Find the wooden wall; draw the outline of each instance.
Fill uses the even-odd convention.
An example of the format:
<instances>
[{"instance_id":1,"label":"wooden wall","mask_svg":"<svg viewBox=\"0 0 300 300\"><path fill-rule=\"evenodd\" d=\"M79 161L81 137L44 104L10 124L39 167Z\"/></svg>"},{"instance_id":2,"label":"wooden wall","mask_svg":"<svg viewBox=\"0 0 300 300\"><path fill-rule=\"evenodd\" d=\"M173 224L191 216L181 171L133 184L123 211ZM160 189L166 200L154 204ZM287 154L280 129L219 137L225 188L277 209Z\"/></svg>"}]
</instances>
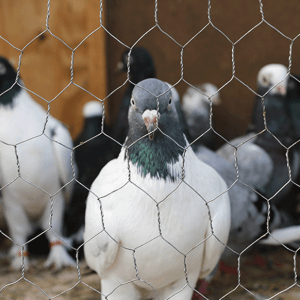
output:
<instances>
[{"instance_id":1,"label":"wooden wall","mask_svg":"<svg viewBox=\"0 0 300 300\"><path fill-rule=\"evenodd\" d=\"M232 45L222 34L210 25L190 42L185 44L208 23L207 11L208 5L206 0L158 0L158 22L160 27L184 47L184 79L193 84L211 82L221 87L231 79L232 73L231 53ZM47 31L24 49L21 67L21 75L27 87L50 102L70 81L70 65L72 51ZM127 75L115 73L115 67L125 47L101 29L91 36L76 50L74 58L74 82L88 90L102 99L125 81ZM256 76L259 69L267 63L279 63L288 64L289 47L292 42L275 31L264 22L235 45L236 76L252 88L256 88ZM72 48L76 47L85 37L99 26L100 0L51 0L49 27L52 33L61 38ZM0 35L16 47L23 49L33 38L46 29L47 0L0 0ZM155 25L154 14L154 1L144 0L132 0L126 1L106 0L104 9L107 29L117 38L130 47L148 30ZM250 119L254 96L248 89L234 79L221 90L222 105L214 109L214 119L217 131L227 138L231 138L244 132ZM214 25L224 32L233 43L262 20L258 1L211 0L211 18ZM158 78L174 84L181 78L180 59L181 48L156 27L136 44L145 47L154 55ZM294 39L300 32L300 23L299 19L300 5L299 0L262 0L265 19L289 37ZM84 102L93 99L89 94L72 85L51 103L51 113L68 125L73 136L77 135L82 125L81 110ZM114 122L125 86L113 94L107 101L108 123ZM1 54L9 57L17 65L20 53L0 38ZM300 73L300 62L299 57L300 41L296 38L293 49L292 72ZM180 94L184 93L187 86L182 80L177 86ZM44 101L35 96L33 97L46 106Z\"/></svg>"},{"instance_id":2,"label":"wooden wall","mask_svg":"<svg viewBox=\"0 0 300 300\"><path fill-rule=\"evenodd\" d=\"M47 32L35 39L40 33L46 30L47 1L23 0L0 1L0 10L2 14L0 21L0 35L14 46L23 51L21 62L20 74L27 88L33 91L46 100L50 101L59 95L51 104L50 113L68 125L73 137L77 135L81 129L82 119L82 109L84 102L95 99L84 91L74 85L70 85L61 95L58 94L70 83L71 77L70 71L72 50L80 44L89 34L100 26L99 15L100 9L99 0L67 0L50 2L50 9L49 28L51 33L64 41L68 46ZM103 100L107 92L106 62L105 51L105 36L102 28L86 40L76 49L74 57L74 82ZM17 68L20 52L1 39L0 38L0 54L8 57ZM34 95L32 96L46 108L48 103ZM32 42L26 47L31 40Z\"/></svg>"}]
</instances>

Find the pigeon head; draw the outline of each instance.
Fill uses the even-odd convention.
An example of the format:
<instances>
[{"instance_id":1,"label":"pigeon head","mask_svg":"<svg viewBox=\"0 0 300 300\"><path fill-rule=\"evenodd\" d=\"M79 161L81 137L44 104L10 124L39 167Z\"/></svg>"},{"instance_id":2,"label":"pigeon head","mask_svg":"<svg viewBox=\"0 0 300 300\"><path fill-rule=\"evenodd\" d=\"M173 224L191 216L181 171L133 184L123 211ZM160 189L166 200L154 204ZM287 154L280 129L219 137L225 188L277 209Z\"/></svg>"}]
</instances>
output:
<instances>
[{"instance_id":1,"label":"pigeon head","mask_svg":"<svg viewBox=\"0 0 300 300\"><path fill-rule=\"evenodd\" d=\"M129 130L137 130L137 127L142 135L149 134L149 139L153 141L153 139L158 127L166 134L176 138L174 133L181 135L177 113L173 101L172 92L167 84L157 79L146 79L135 86L132 93L131 104L128 117L129 123ZM157 132L158 136L162 133Z\"/></svg>"},{"instance_id":2,"label":"pigeon head","mask_svg":"<svg viewBox=\"0 0 300 300\"><path fill-rule=\"evenodd\" d=\"M16 84L14 85L17 75L16 71L6 58L0 55L0 105L12 105L12 102L15 95L19 92L21 88L20 86Z\"/></svg>"},{"instance_id":3,"label":"pigeon head","mask_svg":"<svg viewBox=\"0 0 300 300\"><path fill-rule=\"evenodd\" d=\"M137 84L134 88L132 93L130 109L128 114L129 130L128 136L124 145L129 146L128 150L130 159L134 164L136 163L141 167L142 173L165 178L170 175L166 164L178 161L183 152L182 148L186 146L186 142L178 120L178 116L176 110L172 97L172 92L167 84L157 79L146 79Z\"/></svg>"},{"instance_id":4,"label":"pigeon head","mask_svg":"<svg viewBox=\"0 0 300 300\"><path fill-rule=\"evenodd\" d=\"M197 85L194 87L188 87L182 98L182 110L185 117L191 138L194 139L198 138L200 134L204 132L209 129L210 111L210 99L213 105L218 105L221 103L219 95L218 88L214 85L210 83L203 83L205 84Z\"/></svg>"},{"instance_id":5,"label":"pigeon head","mask_svg":"<svg viewBox=\"0 0 300 300\"><path fill-rule=\"evenodd\" d=\"M270 90L269 94L272 95L281 95L286 96L288 78L287 77L288 70L284 65L278 64L269 64L260 69L257 78L258 93L261 95L265 94L266 92Z\"/></svg>"},{"instance_id":6,"label":"pigeon head","mask_svg":"<svg viewBox=\"0 0 300 300\"><path fill-rule=\"evenodd\" d=\"M291 117L291 113L289 107L288 94L288 86L289 76L287 76L288 70L286 67L280 64L270 64L263 67L258 74L258 94L264 95L264 105L266 113L266 123L268 130L278 138L284 145L291 145L295 140L293 129L293 121ZM255 133L264 129L263 109L261 97L257 97L257 101L252 116L252 122ZM270 145L270 142L273 138L269 135L264 135L258 139L261 143L265 139Z\"/></svg>"},{"instance_id":7,"label":"pigeon head","mask_svg":"<svg viewBox=\"0 0 300 300\"><path fill-rule=\"evenodd\" d=\"M221 102L219 95L218 88L214 85L210 83L206 83L199 85L198 88L199 89L208 97L210 97L211 100L213 105L219 105ZM208 99L207 97L206 99Z\"/></svg>"},{"instance_id":8,"label":"pigeon head","mask_svg":"<svg viewBox=\"0 0 300 300\"><path fill-rule=\"evenodd\" d=\"M209 96L212 103L214 105L218 105L221 103L219 95L218 89L215 85L208 83L203 83L205 84L198 85L194 87L188 87L188 88L183 96L183 110L186 112L190 111L191 112L200 110L205 108L209 111L210 102L209 100ZM198 92L199 89L202 93ZM201 115L203 114L202 112Z\"/></svg>"},{"instance_id":9,"label":"pigeon head","mask_svg":"<svg viewBox=\"0 0 300 300\"><path fill-rule=\"evenodd\" d=\"M156 72L153 59L151 55L148 50L142 47L134 47L129 55L130 50L126 50L122 55L122 60L118 63L117 68L121 71L127 72L127 64L129 58L130 68L130 80L136 84L141 81L148 78L152 78L156 77Z\"/></svg>"}]
</instances>

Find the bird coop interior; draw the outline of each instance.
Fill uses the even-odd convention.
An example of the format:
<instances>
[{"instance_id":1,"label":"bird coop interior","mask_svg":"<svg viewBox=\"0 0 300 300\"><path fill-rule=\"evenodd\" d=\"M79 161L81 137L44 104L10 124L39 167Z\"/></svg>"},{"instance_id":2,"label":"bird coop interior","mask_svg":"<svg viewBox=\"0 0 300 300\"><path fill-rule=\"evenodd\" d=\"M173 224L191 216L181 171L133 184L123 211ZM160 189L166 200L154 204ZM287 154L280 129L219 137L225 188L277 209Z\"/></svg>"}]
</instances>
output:
<instances>
[{"instance_id":1,"label":"bird coop interior","mask_svg":"<svg viewBox=\"0 0 300 300\"><path fill-rule=\"evenodd\" d=\"M107 0L0 0L0 39L0 149L0 299L140 300L253 299L295 300L300 298L300 287L298 283L300 236L300 75L300 41L299 0L267 0L238 1L230 0L131 0L127 1ZM139 158L131 158L131 150L142 138L132 141L127 131L136 132L131 117L138 109L139 82L156 76L165 96L170 93L173 102L164 105L174 111L183 139L159 129L164 102L161 93L150 92L157 100L157 115L149 129L144 117L147 143L155 142L159 133L179 148L178 187L173 189L168 184L176 179L174 158L161 158L166 171L173 169L170 181L165 173L147 174L146 166L142 172L143 182L161 180L167 194L158 199L149 194L145 186L137 186L135 165ZM111 233L110 229L131 227L130 220L123 225L121 216L112 217L116 225L109 225L105 215L110 215L110 206L105 204L106 197L125 198L132 194L130 186L140 190L152 201L156 235L136 246L129 247ZM209 233L202 239L196 238L192 249L182 251L164 231L165 225L182 242L184 234L177 222L190 219L191 226L200 220L192 219L195 213L184 206L178 219L164 218L164 206L183 186L203 204ZM147 267L168 261L168 266L177 265L171 258L174 250L182 261L179 268L183 284L168 283L167 293L158 281L167 282L166 277L158 274L152 284L147 281ZM218 259L205 277L192 281L188 266L199 264L206 266L204 251L213 253ZM98 270L88 253L104 253L116 251L117 259L104 271ZM27 223L18 223L22 218L14 208L14 202L30 215L27 220L39 229L19 241L15 237ZM153 246L155 260L140 264L137 253L158 240L168 245L169 253ZM121 280L116 275L122 268L118 254L128 251L133 262L130 270L136 274L129 280ZM187 92L188 88L205 98L207 119L202 130L197 127L203 121L201 112L192 120L200 106L191 108L192 94ZM138 49L144 49L154 62L152 75L143 75L148 66L142 61L137 72L134 65ZM84 136L88 124L85 105L91 101L98 101L98 108L93 107L90 114L94 117L100 109L101 117L90 131L90 135ZM92 222L87 221L86 203L99 200L99 216L90 207L90 214L99 221L99 230L88 232ZM22 152L26 145L36 142L40 138L58 147L59 155L48 161L49 144L39 144ZM205 163L203 170L193 170L204 180L195 186L189 182L189 171L198 166L198 160ZM282 66L282 73L262 75L262 80L258 74L266 65ZM218 241L201 252L203 256L190 263L188 258L212 239ZM229 201L231 212L221 211L221 203L215 222L213 203ZM60 171L68 163L67 178L52 178L54 163ZM97 250L88 248L93 239L106 233L109 241L95 243ZM61 263L52 258L52 248L64 247ZM116 278L114 287L104 291L105 276ZM58 214L56 200L61 194L68 198ZM128 216L143 214L145 209L133 205ZM109 172L109 165L113 159L125 165ZM41 191L49 201L45 207L40 206L38 196ZM202 89L204 83L211 83L215 88L212 92ZM231 222L231 229L219 235L218 226L225 228ZM137 286L137 292L130 294L126 289L128 285ZM215 197L207 199L201 192L202 185L205 190ZM77 213L66 226L69 210ZM143 220L137 228L137 232L150 224ZM169 153L168 143L163 143L165 156ZM56 214L61 215L56 232ZM54 232L55 238L49 240L48 232ZM170 279L177 272L169 268ZM220 181L209 180L213 173ZM187 229L187 233L196 235L196 230ZM13 263L12 255L18 256L19 261ZM39 113L40 124L33 122ZM8 66L12 67L12 73L6 74ZM204 140L209 138L214 139L209 145ZM118 251L108 243L118 244ZM19 194L28 200L17 200ZM74 234L80 227L78 239ZM123 135L117 133L118 128L123 130ZM140 90L148 90L146 83ZM59 188L51 185L56 180ZM197 126L192 135L191 126ZM96 193L105 190L105 196ZM179 108L174 104L177 96ZM124 175L126 181L117 180ZM12 246L19 250L9 251Z\"/></svg>"}]
</instances>

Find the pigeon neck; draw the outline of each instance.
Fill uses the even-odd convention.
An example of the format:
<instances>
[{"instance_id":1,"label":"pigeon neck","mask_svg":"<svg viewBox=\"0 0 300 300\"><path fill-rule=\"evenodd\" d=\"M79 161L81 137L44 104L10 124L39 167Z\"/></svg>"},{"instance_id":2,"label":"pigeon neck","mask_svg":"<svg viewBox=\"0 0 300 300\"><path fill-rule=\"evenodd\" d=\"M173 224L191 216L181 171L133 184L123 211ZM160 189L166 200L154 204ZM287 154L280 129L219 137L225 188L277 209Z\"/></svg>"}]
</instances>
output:
<instances>
[{"instance_id":1,"label":"pigeon neck","mask_svg":"<svg viewBox=\"0 0 300 300\"><path fill-rule=\"evenodd\" d=\"M132 145L131 145L136 139L130 138L130 133L127 139L125 145L130 146L128 150L129 159L133 165L137 167L139 173L142 177L146 177L148 175L152 178L175 181L181 178L180 172L176 172L175 168L179 166L176 164L183 160L182 159L183 149L167 137L162 134L157 130L154 135L153 141L147 136ZM175 138L176 142L183 147L187 146L182 133Z\"/></svg>"}]
</instances>

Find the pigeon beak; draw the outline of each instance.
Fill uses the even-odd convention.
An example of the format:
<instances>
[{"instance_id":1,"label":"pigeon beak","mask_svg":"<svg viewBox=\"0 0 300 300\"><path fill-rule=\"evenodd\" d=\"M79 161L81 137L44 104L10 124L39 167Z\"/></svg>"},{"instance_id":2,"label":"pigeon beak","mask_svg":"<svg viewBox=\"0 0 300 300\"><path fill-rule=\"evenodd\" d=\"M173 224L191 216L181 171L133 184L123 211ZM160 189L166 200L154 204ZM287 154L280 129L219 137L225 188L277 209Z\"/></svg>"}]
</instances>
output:
<instances>
[{"instance_id":1,"label":"pigeon beak","mask_svg":"<svg viewBox=\"0 0 300 300\"><path fill-rule=\"evenodd\" d=\"M158 126L157 110L147 110L143 113L142 117L144 121L146 127L149 134L149 139L152 140L153 140L155 131Z\"/></svg>"},{"instance_id":2,"label":"pigeon beak","mask_svg":"<svg viewBox=\"0 0 300 300\"><path fill-rule=\"evenodd\" d=\"M279 85L276 87L276 91L280 94L284 96L286 95L286 87L281 85Z\"/></svg>"}]
</instances>

